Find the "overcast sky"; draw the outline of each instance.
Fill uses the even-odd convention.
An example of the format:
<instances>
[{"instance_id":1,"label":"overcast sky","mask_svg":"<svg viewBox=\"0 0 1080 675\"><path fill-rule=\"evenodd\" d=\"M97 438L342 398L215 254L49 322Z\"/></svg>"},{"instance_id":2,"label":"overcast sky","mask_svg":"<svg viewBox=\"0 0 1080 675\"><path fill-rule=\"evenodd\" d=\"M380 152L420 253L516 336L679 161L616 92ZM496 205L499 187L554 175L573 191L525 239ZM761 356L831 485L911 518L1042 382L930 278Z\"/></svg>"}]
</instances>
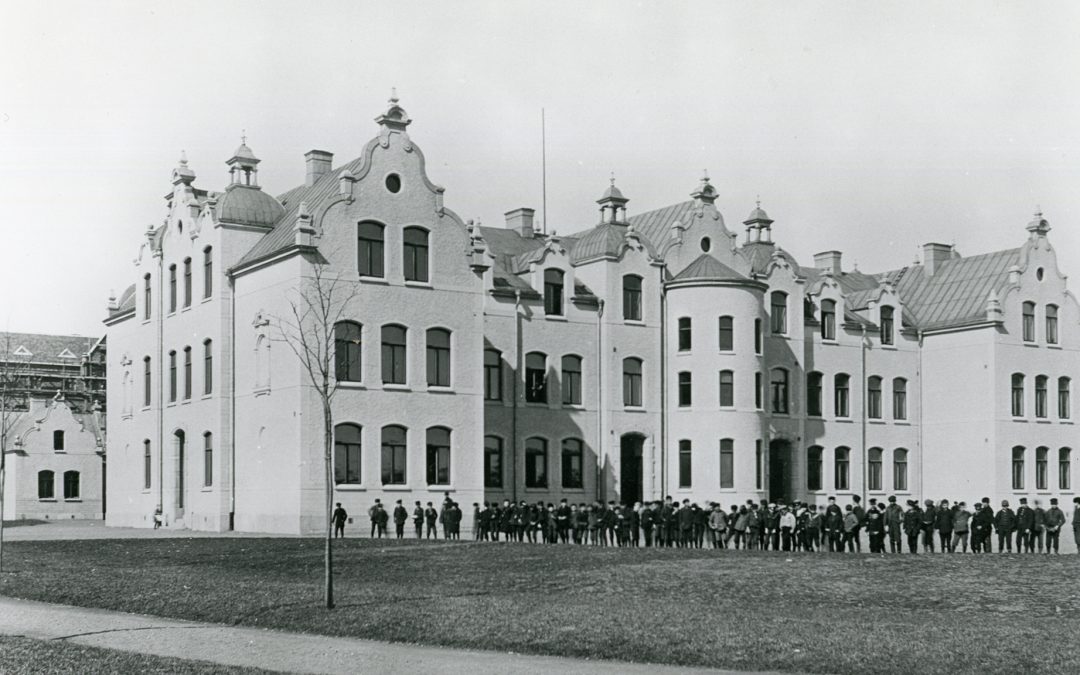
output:
<instances>
[{"instance_id":1,"label":"overcast sky","mask_svg":"<svg viewBox=\"0 0 1080 675\"><path fill-rule=\"evenodd\" d=\"M540 108L547 109L548 227L566 235L595 224L597 200L613 171L633 213L685 200L707 168L728 226L739 232L758 194L774 223L774 239L806 265L817 250L842 249L846 265L873 272L909 264L924 241L954 242L963 255L1020 245L1037 204L1045 211L1065 273L1080 270L1080 4L999 2L796 3L587 2L142 2L3 3L0 21L0 330L101 335L107 297L135 281L131 262L147 225L161 223L171 171L183 149L202 189L224 189L227 160L245 129L266 189L276 195L304 181L304 152L315 147L335 152L335 166L359 155L393 86L414 121L409 133L426 154L431 179L446 187L446 204L462 216L498 226L504 212L519 206L540 207Z\"/></svg>"}]
</instances>

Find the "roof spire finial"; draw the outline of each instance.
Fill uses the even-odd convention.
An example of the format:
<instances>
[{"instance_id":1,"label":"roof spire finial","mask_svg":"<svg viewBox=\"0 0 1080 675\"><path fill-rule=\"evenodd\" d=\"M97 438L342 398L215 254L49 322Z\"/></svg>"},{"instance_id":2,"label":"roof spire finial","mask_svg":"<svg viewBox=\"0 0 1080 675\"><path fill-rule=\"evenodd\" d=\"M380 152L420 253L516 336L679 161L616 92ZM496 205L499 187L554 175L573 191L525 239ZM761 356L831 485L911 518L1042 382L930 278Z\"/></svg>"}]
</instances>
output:
<instances>
[{"instance_id":1,"label":"roof spire finial","mask_svg":"<svg viewBox=\"0 0 1080 675\"><path fill-rule=\"evenodd\" d=\"M757 208L760 208L761 204L760 195L759 193L756 197L756 204Z\"/></svg>"},{"instance_id":2,"label":"roof spire finial","mask_svg":"<svg viewBox=\"0 0 1080 675\"><path fill-rule=\"evenodd\" d=\"M180 166L186 167L188 165L188 161L186 155L186 150L181 149L181 152L179 162Z\"/></svg>"},{"instance_id":3,"label":"roof spire finial","mask_svg":"<svg viewBox=\"0 0 1080 675\"><path fill-rule=\"evenodd\" d=\"M391 96L388 103L394 104L398 104L399 100L396 89L396 86L393 86L391 92Z\"/></svg>"},{"instance_id":4,"label":"roof spire finial","mask_svg":"<svg viewBox=\"0 0 1080 675\"><path fill-rule=\"evenodd\" d=\"M241 134L242 145L246 145L246 129L242 129L242 136Z\"/></svg>"},{"instance_id":5,"label":"roof spire finial","mask_svg":"<svg viewBox=\"0 0 1080 675\"><path fill-rule=\"evenodd\" d=\"M709 173L707 169L703 170L702 182L706 183L710 181Z\"/></svg>"},{"instance_id":6,"label":"roof spire finial","mask_svg":"<svg viewBox=\"0 0 1080 675\"><path fill-rule=\"evenodd\" d=\"M610 179L610 183L613 187L615 184L615 172L611 170Z\"/></svg>"}]
</instances>

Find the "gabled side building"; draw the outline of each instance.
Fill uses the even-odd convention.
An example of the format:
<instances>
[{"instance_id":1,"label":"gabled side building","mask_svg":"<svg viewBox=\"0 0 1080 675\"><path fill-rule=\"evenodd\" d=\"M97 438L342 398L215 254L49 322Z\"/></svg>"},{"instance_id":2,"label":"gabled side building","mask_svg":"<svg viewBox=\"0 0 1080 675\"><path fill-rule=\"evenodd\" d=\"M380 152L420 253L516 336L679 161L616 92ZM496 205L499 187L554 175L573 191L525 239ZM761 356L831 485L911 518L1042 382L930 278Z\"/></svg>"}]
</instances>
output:
<instances>
[{"instance_id":1,"label":"gabled side building","mask_svg":"<svg viewBox=\"0 0 1080 675\"><path fill-rule=\"evenodd\" d=\"M334 498L358 516L375 500L440 503L447 492L462 505L468 523L474 501L637 501L664 497L731 504L751 499L824 501L828 496L911 499L1072 495L1075 480L1071 384L1079 374L1080 314L1048 238L1049 222L1038 213L1019 248L964 258L949 245L926 244L921 261L876 274L845 268L840 251L825 251L805 267L779 245L784 230L758 204L734 231L717 208L718 189L704 176L683 202L629 216L628 197L613 183L600 195L597 221L540 232L530 208L509 210L505 227L484 227L461 219L443 203L445 191L428 179L424 156L407 132L412 120L395 98L357 158L335 167L331 152L307 152L304 183L274 198L258 185L258 158L244 142L228 161L228 185L222 192L199 188L185 158L174 171L165 220L147 231L131 273L135 282L109 309L109 524L150 526L159 507L168 527L316 533L326 526L320 403L280 327L319 274L351 289L334 331Z\"/></svg>"}]
</instances>

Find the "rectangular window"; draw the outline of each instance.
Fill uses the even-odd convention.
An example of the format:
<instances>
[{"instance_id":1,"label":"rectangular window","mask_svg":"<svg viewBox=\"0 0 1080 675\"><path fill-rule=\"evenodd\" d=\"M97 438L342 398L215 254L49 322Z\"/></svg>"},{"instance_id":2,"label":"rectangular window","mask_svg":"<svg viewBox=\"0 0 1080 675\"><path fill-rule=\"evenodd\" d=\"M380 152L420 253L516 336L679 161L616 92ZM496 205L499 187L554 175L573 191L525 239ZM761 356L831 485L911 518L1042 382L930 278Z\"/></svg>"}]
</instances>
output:
<instances>
[{"instance_id":1,"label":"rectangular window","mask_svg":"<svg viewBox=\"0 0 1080 675\"><path fill-rule=\"evenodd\" d=\"M627 275L623 277L623 316L624 320L635 321L641 321L643 316L642 311L642 277L635 275Z\"/></svg>"},{"instance_id":2,"label":"rectangular window","mask_svg":"<svg viewBox=\"0 0 1080 675\"><path fill-rule=\"evenodd\" d=\"M718 347L720 351L729 352L734 350L734 334L733 321L732 317L726 316L718 318Z\"/></svg>"},{"instance_id":3,"label":"rectangular window","mask_svg":"<svg viewBox=\"0 0 1080 675\"><path fill-rule=\"evenodd\" d=\"M755 441L755 490L762 490L764 485L764 474L765 460L762 440L759 439Z\"/></svg>"},{"instance_id":4,"label":"rectangular window","mask_svg":"<svg viewBox=\"0 0 1080 675\"><path fill-rule=\"evenodd\" d=\"M64 499L72 500L80 498L80 473L77 471L67 471L63 474L64 480Z\"/></svg>"},{"instance_id":5,"label":"rectangular window","mask_svg":"<svg viewBox=\"0 0 1080 675\"><path fill-rule=\"evenodd\" d=\"M845 374L837 374L834 379L834 415L838 417L848 418L850 414L849 405L849 376Z\"/></svg>"},{"instance_id":6,"label":"rectangular window","mask_svg":"<svg viewBox=\"0 0 1080 675\"><path fill-rule=\"evenodd\" d=\"M1060 419L1069 419L1071 415L1070 395L1071 381L1069 377L1060 377L1058 380L1058 415Z\"/></svg>"},{"instance_id":7,"label":"rectangular window","mask_svg":"<svg viewBox=\"0 0 1080 675\"><path fill-rule=\"evenodd\" d=\"M897 377L893 382L893 417L897 420L907 420L906 389L906 380Z\"/></svg>"},{"instance_id":8,"label":"rectangular window","mask_svg":"<svg viewBox=\"0 0 1080 675\"><path fill-rule=\"evenodd\" d=\"M883 470L882 453L881 449L870 449L867 472L868 488L871 491L878 491L882 490L882 478Z\"/></svg>"},{"instance_id":9,"label":"rectangular window","mask_svg":"<svg viewBox=\"0 0 1080 675\"><path fill-rule=\"evenodd\" d=\"M733 372L729 370L720 371L719 378L719 403L720 407L734 407L734 387Z\"/></svg>"},{"instance_id":10,"label":"rectangular window","mask_svg":"<svg viewBox=\"0 0 1080 675\"><path fill-rule=\"evenodd\" d=\"M1025 342L1031 342L1035 341L1035 306L1033 302L1024 302L1022 306L1022 337Z\"/></svg>"},{"instance_id":11,"label":"rectangular window","mask_svg":"<svg viewBox=\"0 0 1080 675\"><path fill-rule=\"evenodd\" d=\"M152 303L152 298L151 275L147 273L144 277L144 319L149 320L151 317Z\"/></svg>"},{"instance_id":12,"label":"rectangular window","mask_svg":"<svg viewBox=\"0 0 1080 675\"><path fill-rule=\"evenodd\" d=\"M581 405L582 401L582 389L581 378L582 362L580 357L569 355L562 358L562 403L565 405Z\"/></svg>"},{"instance_id":13,"label":"rectangular window","mask_svg":"<svg viewBox=\"0 0 1080 675\"><path fill-rule=\"evenodd\" d=\"M880 310L880 340L882 345L893 345L894 323L894 309L889 306L883 306Z\"/></svg>"},{"instance_id":14,"label":"rectangular window","mask_svg":"<svg viewBox=\"0 0 1080 675\"><path fill-rule=\"evenodd\" d=\"M177 391L178 387L177 376L177 356L175 350L169 353L169 402L175 402L177 398Z\"/></svg>"},{"instance_id":15,"label":"rectangular window","mask_svg":"<svg viewBox=\"0 0 1080 675\"><path fill-rule=\"evenodd\" d=\"M150 357L144 357L144 407L148 407L151 405L152 397L152 381L151 362Z\"/></svg>"},{"instance_id":16,"label":"rectangular window","mask_svg":"<svg viewBox=\"0 0 1080 675\"><path fill-rule=\"evenodd\" d=\"M184 308L190 307L192 299L192 262L190 258L184 260Z\"/></svg>"},{"instance_id":17,"label":"rectangular window","mask_svg":"<svg viewBox=\"0 0 1080 675\"><path fill-rule=\"evenodd\" d=\"M407 332L405 328L400 326L391 325L382 327L382 379L384 384L391 384L402 385L406 384L406 344Z\"/></svg>"},{"instance_id":18,"label":"rectangular window","mask_svg":"<svg viewBox=\"0 0 1080 675\"><path fill-rule=\"evenodd\" d=\"M484 484L486 488L503 488L503 442L501 438L486 435L485 440L484 471Z\"/></svg>"},{"instance_id":19,"label":"rectangular window","mask_svg":"<svg viewBox=\"0 0 1080 675\"><path fill-rule=\"evenodd\" d=\"M334 427L334 443L335 447L334 464L334 474L335 484L360 484L362 476L361 464L362 431L359 426L348 424L342 424Z\"/></svg>"},{"instance_id":20,"label":"rectangular window","mask_svg":"<svg viewBox=\"0 0 1080 675\"><path fill-rule=\"evenodd\" d=\"M821 303L821 336L823 340L836 340L836 335L835 329L836 321L836 305L835 301L829 300L823 300Z\"/></svg>"},{"instance_id":21,"label":"rectangular window","mask_svg":"<svg viewBox=\"0 0 1080 675\"><path fill-rule=\"evenodd\" d=\"M403 265L404 279L408 281L425 282L429 281L428 260L428 234L425 230L414 227L404 229L403 254Z\"/></svg>"},{"instance_id":22,"label":"rectangular window","mask_svg":"<svg viewBox=\"0 0 1080 675\"><path fill-rule=\"evenodd\" d=\"M149 440L144 440L144 458L143 474L144 480L144 489L147 490L151 489L152 481L152 465L151 446Z\"/></svg>"},{"instance_id":23,"label":"rectangular window","mask_svg":"<svg viewBox=\"0 0 1080 675\"><path fill-rule=\"evenodd\" d=\"M754 377L754 389L755 409L759 410L763 410L763 398L764 390L762 372L755 372Z\"/></svg>"},{"instance_id":24,"label":"rectangular window","mask_svg":"<svg viewBox=\"0 0 1080 675\"><path fill-rule=\"evenodd\" d=\"M720 439L720 489L729 489L734 487L734 441L731 439Z\"/></svg>"},{"instance_id":25,"label":"rectangular window","mask_svg":"<svg viewBox=\"0 0 1080 675\"><path fill-rule=\"evenodd\" d=\"M427 466L426 476L428 485L451 485L451 455L450 432L442 428L434 428L427 431L427 446L426 450Z\"/></svg>"},{"instance_id":26,"label":"rectangular window","mask_svg":"<svg viewBox=\"0 0 1080 675\"><path fill-rule=\"evenodd\" d=\"M449 387L451 383L451 337L450 332L442 329L429 329L427 333L427 385L434 387Z\"/></svg>"},{"instance_id":27,"label":"rectangular window","mask_svg":"<svg viewBox=\"0 0 1080 675\"><path fill-rule=\"evenodd\" d=\"M868 383L867 398L867 414L870 419L882 419L882 381L880 377L869 377Z\"/></svg>"},{"instance_id":28,"label":"rectangular window","mask_svg":"<svg viewBox=\"0 0 1080 675\"><path fill-rule=\"evenodd\" d=\"M525 387L525 401L531 403L548 403L546 383L546 356L540 353L534 353L526 354Z\"/></svg>"},{"instance_id":29,"label":"rectangular window","mask_svg":"<svg viewBox=\"0 0 1080 675\"><path fill-rule=\"evenodd\" d=\"M563 316L564 277L564 272L554 269L546 269L544 275L544 290L545 314L549 316Z\"/></svg>"},{"instance_id":30,"label":"rectangular window","mask_svg":"<svg viewBox=\"0 0 1080 675\"><path fill-rule=\"evenodd\" d=\"M760 319L756 319L754 323L754 348L755 354L760 355L762 354L763 346L763 321Z\"/></svg>"},{"instance_id":31,"label":"rectangular window","mask_svg":"<svg viewBox=\"0 0 1080 675\"><path fill-rule=\"evenodd\" d=\"M835 489L840 490L845 490L849 489L849 450L845 448L836 448L835 455L834 469Z\"/></svg>"},{"instance_id":32,"label":"rectangular window","mask_svg":"<svg viewBox=\"0 0 1080 675\"><path fill-rule=\"evenodd\" d=\"M65 436L63 430L54 430L53 435L53 447L54 451L64 451L65 447Z\"/></svg>"},{"instance_id":33,"label":"rectangular window","mask_svg":"<svg viewBox=\"0 0 1080 675\"><path fill-rule=\"evenodd\" d=\"M907 458L907 451L902 449L895 450L894 461L894 490L903 492L908 490L908 486L907 469L908 465Z\"/></svg>"},{"instance_id":34,"label":"rectangular window","mask_svg":"<svg viewBox=\"0 0 1080 675\"><path fill-rule=\"evenodd\" d=\"M822 399L823 395L822 374L815 372L807 373L807 394L806 411L808 416L822 416Z\"/></svg>"},{"instance_id":35,"label":"rectangular window","mask_svg":"<svg viewBox=\"0 0 1080 675\"><path fill-rule=\"evenodd\" d=\"M213 463L212 434L206 433L204 437L204 486L209 487L213 485Z\"/></svg>"},{"instance_id":36,"label":"rectangular window","mask_svg":"<svg viewBox=\"0 0 1080 675\"><path fill-rule=\"evenodd\" d=\"M401 427L392 426L382 429L381 458L381 479L383 485L404 485L406 481L406 473L407 451L406 439L407 433L405 429Z\"/></svg>"},{"instance_id":37,"label":"rectangular window","mask_svg":"<svg viewBox=\"0 0 1080 675\"><path fill-rule=\"evenodd\" d=\"M1048 415L1048 406L1047 377L1041 375L1036 377L1035 382L1035 416L1038 418L1046 418Z\"/></svg>"},{"instance_id":38,"label":"rectangular window","mask_svg":"<svg viewBox=\"0 0 1080 675\"><path fill-rule=\"evenodd\" d=\"M781 369L775 369L772 374L772 412L775 414L789 414L788 381L788 371Z\"/></svg>"},{"instance_id":39,"label":"rectangular window","mask_svg":"<svg viewBox=\"0 0 1080 675\"><path fill-rule=\"evenodd\" d=\"M525 465L526 473L526 488L548 488L547 467L547 443L544 439L536 438L526 439Z\"/></svg>"},{"instance_id":40,"label":"rectangular window","mask_svg":"<svg viewBox=\"0 0 1080 675\"><path fill-rule=\"evenodd\" d=\"M623 382L624 406L629 407L638 407L642 406L642 375L643 363L638 359L632 358L624 359Z\"/></svg>"},{"instance_id":41,"label":"rectangular window","mask_svg":"<svg viewBox=\"0 0 1080 675\"><path fill-rule=\"evenodd\" d=\"M1011 376L1011 414L1015 417L1022 417L1024 414L1024 375L1016 373Z\"/></svg>"},{"instance_id":42,"label":"rectangular window","mask_svg":"<svg viewBox=\"0 0 1080 675\"><path fill-rule=\"evenodd\" d=\"M691 350L692 342L692 328L691 319L687 317L678 318L678 350L681 352L686 352Z\"/></svg>"},{"instance_id":43,"label":"rectangular window","mask_svg":"<svg viewBox=\"0 0 1080 675\"><path fill-rule=\"evenodd\" d=\"M787 295L779 291L774 291L771 295L771 333L783 335L787 333Z\"/></svg>"},{"instance_id":44,"label":"rectangular window","mask_svg":"<svg viewBox=\"0 0 1080 675\"><path fill-rule=\"evenodd\" d=\"M1018 446L1013 448L1012 455L1012 479L1011 484L1013 490L1022 490L1024 486L1024 448Z\"/></svg>"},{"instance_id":45,"label":"rectangular window","mask_svg":"<svg viewBox=\"0 0 1080 675\"><path fill-rule=\"evenodd\" d=\"M1041 447L1036 449L1036 490L1048 490L1048 448Z\"/></svg>"},{"instance_id":46,"label":"rectangular window","mask_svg":"<svg viewBox=\"0 0 1080 675\"><path fill-rule=\"evenodd\" d=\"M678 445L679 449L678 462L678 482L679 488L690 488L692 485L692 479L691 475L692 463L691 440L680 440Z\"/></svg>"},{"instance_id":47,"label":"rectangular window","mask_svg":"<svg viewBox=\"0 0 1080 675\"><path fill-rule=\"evenodd\" d=\"M176 265L170 265L169 270L169 312L172 313L176 311L177 305L177 270Z\"/></svg>"},{"instance_id":48,"label":"rectangular window","mask_svg":"<svg viewBox=\"0 0 1080 675\"><path fill-rule=\"evenodd\" d=\"M1065 491L1071 490L1071 450L1068 448L1061 448L1059 451L1059 489Z\"/></svg>"},{"instance_id":49,"label":"rectangular window","mask_svg":"<svg viewBox=\"0 0 1080 675\"><path fill-rule=\"evenodd\" d=\"M184 352L184 392L183 396L184 400L190 400L192 393L192 352L190 347L185 347Z\"/></svg>"},{"instance_id":50,"label":"rectangular window","mask_svg":"<svg viewBox=\"0 0 1080 675\"><path fill-rule=\"evenodd\" d=\"M817 491L822 490L822 448L817 446L813 446L808 449L807 460L807 489L811 491Z\"/></svg>"},{"instance_id":51,"label":"rectangular window","mask_svg":"<svg viewBox=\"0 0 1080 675\"><path fill-rule=\"evenodd\" d=\"M212 344L211 340L204 341L204 395L210 395L213 390L213 365Z\"/></svg>"},{"instance_id":52,"label":"rectangular window","mask_svg":"<svg viewBox=\"0 0 1080 675\"><path fill-rule=\"evenodd\" d=\"M212 296L213 282L213 273L212 250L209 246L204 251L204 264L203 268L204 276L204 298L208 298Z\"/></svg>"},{"instance_id":53,"label":"rectangular window","mask_svg":"<svg viewBox=\"0 0 1080 675\"><path fill-rule=\"evenodd\" d=\"M1046 342L1049 344L1058 344L1058 308L1054 305L1047 305L1046 310Z\"/></svg>"},{"instance_id":54,"label":"rectangular window","mask_svg":"<svg viewBox=\"0 0 1080 675\"><path fill-rule=\"evenodd\" d=\"M384 277L384 227L374 223L366 222L360 224L358 228L358 276L380 278Z\"/></svg>"},{"instance_id":55,"label":"rectangular window","mask_svg":"<svg viewBox=\"0 0 1080 675\"><path fill-rule=\"evenodd\" d=\"M502 357L499 351L491 349L487 349L484 353L484 374L485 400L492 401L502 401Z\"/></svg>"},{"instance_id":56,"label":"rectangular window","mask_svg":"<svg viewBox=\"0 0 1080 675\"><path fill-rule=\"evenodd\" d=\"M678 405L681 407L688 407L692 405L692 377L690 372L680 372L678 375Z\"/></svg>"},{"instance_id":57,"label":"rectangular window","mask_svg":"<svg viewBox=\"0 0 1080 675\"><path fill-rule=\"evenodd\" d=\"M51 471L40 471L38 474L38 499L54 499L55 495L54 484L54 473Z\"/></svg>"},{"instance_id":58,"label":"rectangular window","mask_svg":"<svg viewBox=\"0 0 1080 675\"><path fill-rule=\"evenodd\" d=\"M576 439L568 439L563 441L562 448L562 488L567 489L581 489L583 485L583 445L581 441Z\"/></svg>"}]
</instances>

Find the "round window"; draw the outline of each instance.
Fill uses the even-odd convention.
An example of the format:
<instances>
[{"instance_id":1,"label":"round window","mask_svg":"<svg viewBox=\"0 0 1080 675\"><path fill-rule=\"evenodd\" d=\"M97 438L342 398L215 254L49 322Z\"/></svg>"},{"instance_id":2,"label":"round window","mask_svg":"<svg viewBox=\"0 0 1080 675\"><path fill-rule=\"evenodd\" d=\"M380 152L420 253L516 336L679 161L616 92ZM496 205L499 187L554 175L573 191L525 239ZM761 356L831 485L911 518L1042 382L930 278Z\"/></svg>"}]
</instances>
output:
<instances>
[{"instance_id":1,"label":"round window","mask_svg":"<svg viewBox=\"0 0 1080 675\"><path fill-rule=\"evenodd\" d=\"M1043 268L1039 267L1041 268L1037 268L1036 273L1037 280L1042 281L1044 276L1044 272Z\"/></svg>"},{"instance_id":2,"label":"round window","mask_svg":"<svg viewBox=\"0 0 1080 675\"><path fill-rule=\"evenodd\" d=\"M392 173L387 175L385 181L386 188L392 193L398 193L401 188L401 180L399 174Z\"/></svg>"},{"instance_id":3,"label":"round window","mask_svg":"<svg viewBox=\"0 0 1080 675\"><path fill-rule=\"evenodd\" d=\"M702 251L709 252L711 248L711 239L708 237L702 237L700 244Z\"/></svg>"}]
</instances>

